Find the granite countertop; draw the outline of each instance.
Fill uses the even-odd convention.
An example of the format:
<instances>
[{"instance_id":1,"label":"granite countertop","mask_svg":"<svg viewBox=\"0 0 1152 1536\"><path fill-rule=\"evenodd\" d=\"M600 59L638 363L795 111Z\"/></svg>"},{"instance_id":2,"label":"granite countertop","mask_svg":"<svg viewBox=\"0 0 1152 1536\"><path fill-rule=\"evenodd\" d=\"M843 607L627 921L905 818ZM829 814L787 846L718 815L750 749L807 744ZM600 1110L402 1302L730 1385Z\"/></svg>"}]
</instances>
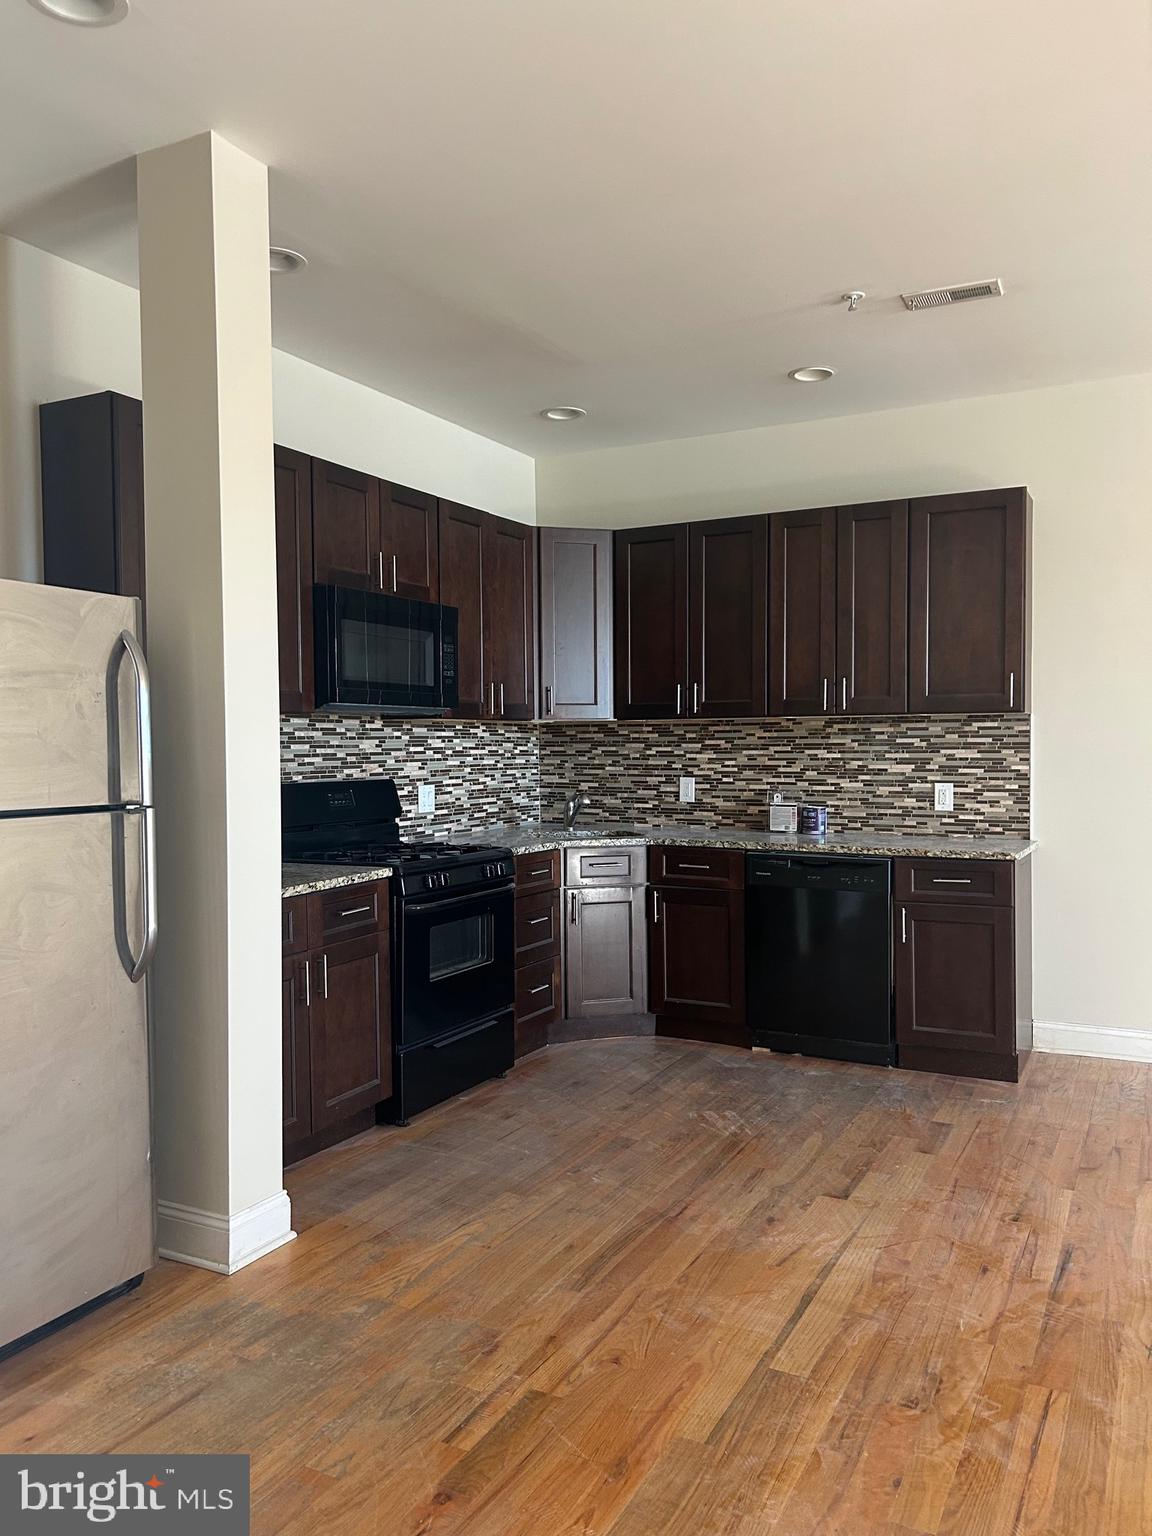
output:
<instances>
[{"instance_id":1,"label":"granite countertop","mask_svg":"<svg viewBox=\"0 0 1152 1536\"><path fill-rule=\"evenodd\" d=\"M509 827L494 827L471 835L523 854L574 846L661 844L786 853L827 853L887 857L940 857L954 859L1018 860L1027 857L1037 845L1032 840L1010 836L957 836L860 832L830 833L824 836L779 833L741 828L677 827L626 827L592 824L577 827L576 833L567 833L559 823L543 823Z\"/></svg>"},{"instance_id":2,"label":"granite countertop","mask_svg":"<svg viewBox=\"0 0 1152 1536\"><path fill-rule=\"evenodd\" d=\"M354 867L336 864L310 863L282 864L282 897L310 894L332 889L372 882L390 877L393 872L390 867Z\"/></svg>"}]
</instances>

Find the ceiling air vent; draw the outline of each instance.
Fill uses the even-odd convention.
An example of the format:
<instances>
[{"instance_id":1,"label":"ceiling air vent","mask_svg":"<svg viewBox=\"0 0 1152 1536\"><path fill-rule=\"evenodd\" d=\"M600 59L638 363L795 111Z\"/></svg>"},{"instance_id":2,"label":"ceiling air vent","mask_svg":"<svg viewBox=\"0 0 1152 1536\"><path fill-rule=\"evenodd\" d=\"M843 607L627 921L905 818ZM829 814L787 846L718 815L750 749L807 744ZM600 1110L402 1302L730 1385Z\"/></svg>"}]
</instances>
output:
<instances>
[{"instance_id":1,"label":"ceiling air vent","mask_svg":"<svg viewBox=\"0 0 1152 1536\"><path fill-rule=\"evenodd\" d=\"M906 308L911 311L939 307L972 300L1004 296L1004 287L1000 278L985 281L902 294L901 298Z\"/></svg>"}]
</instances>

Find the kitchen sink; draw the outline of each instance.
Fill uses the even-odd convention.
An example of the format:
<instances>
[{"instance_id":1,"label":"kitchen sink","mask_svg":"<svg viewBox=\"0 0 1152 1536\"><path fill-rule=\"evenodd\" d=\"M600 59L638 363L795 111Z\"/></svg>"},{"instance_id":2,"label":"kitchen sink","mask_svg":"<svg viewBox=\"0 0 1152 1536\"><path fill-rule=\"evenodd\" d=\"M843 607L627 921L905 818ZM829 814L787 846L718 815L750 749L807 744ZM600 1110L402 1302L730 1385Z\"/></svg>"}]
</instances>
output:
<instances>
[{"instance_id":1,"label":"kitchen sink","mask_svg":"<svg viewBox=\"0 0 1152 1536\"><path fill-rule=\"evenodd\" d=\"M648 836L651 830L631 827L577 827L571 830L565 830L561 824L541 828L549 832L555 832L566 837L584 838L595 840L641 837Z\"/></svg>"}]
</instances>

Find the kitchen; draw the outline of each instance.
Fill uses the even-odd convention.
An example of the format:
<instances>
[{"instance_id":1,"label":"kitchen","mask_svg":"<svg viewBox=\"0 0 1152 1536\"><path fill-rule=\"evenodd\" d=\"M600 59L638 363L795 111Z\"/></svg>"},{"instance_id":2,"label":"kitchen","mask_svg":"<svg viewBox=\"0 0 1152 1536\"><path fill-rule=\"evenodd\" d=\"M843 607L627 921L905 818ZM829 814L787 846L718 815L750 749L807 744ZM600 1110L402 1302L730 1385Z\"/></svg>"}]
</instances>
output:
<instances>
[{"instance_id":1,"label":"kitchen","mask_svg":"<svg viewBox=\"0 0 1152 1536\"><path fill-rule=\"evenodd\" d=\"M1000 221L960 219L955 173L877 272L841 238L800 258L766 229L772 325L755 320L759 288L731 249L645 232L642 275L601 161L595 261L573 223L583 191L576 165L556 164L562 204L532 176L496 192L493 167L520 163L458 80L438 128L409 51L389 96L347 54L296 91L295 147L255 157L186 114L190 76L174 85L173 132L146 93L92 94L152 50L220 35L213 15L164 18L162 0L62 29L38 0L0 23L47 80L56 48L77 110L95 126L123 118L128 203L107 135L104 172L72 189L32 145L39 207L0 184L0 1014L7 1244L0 1264L0 1450L242 1459L250 1470L253 1529L1069 1531L1142 1512L1125 1447L1134 1444L1149 1037L1140 977L1150 363L1134 349L1105 362L1039 270L999 192ZM307 162L345 113L429 123L419 200L359 194ZM693 153L735 158L710 86L672 157L644 170L625 132L613 148L670 219ZM429 295L516 278L516 339L462 332ZM333 61L315 18L261 89L281 97L306 53ZM410 19L454 58L479 19ZM538 301L528 249L554 261L554 332ZM252 60L240 25L211 68ZM1042 46L1070 60L1074 27L1056 27Z\"/></svg>"}]
</instances>

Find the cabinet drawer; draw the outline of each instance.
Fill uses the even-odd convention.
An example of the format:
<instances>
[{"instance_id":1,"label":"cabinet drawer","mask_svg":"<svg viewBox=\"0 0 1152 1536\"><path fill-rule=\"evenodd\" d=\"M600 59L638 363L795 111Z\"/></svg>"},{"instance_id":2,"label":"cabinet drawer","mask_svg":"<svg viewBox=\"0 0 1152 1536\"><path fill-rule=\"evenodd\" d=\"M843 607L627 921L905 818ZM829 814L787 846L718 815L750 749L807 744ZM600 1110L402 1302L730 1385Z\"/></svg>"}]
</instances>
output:
<instances>
[{"instance_id":1,"label":"cabinet drawer","mask_svg":"<svg viewBox=\"0 0 1152 1536\"><path fill-rule=\"evenodd\" d=\"M301 895L282 899L282 951L285 956L304 952L308 946L307 915L307 896Z\"/></svg>"},{"instance_id":2,"label":"cabinet drawer","mask_svg":"<svg viewBox=\"0 0 1152 1536\"><path fill-rule=\"evenodd\" d=\"M314 949L338 940L371 934L387 925L387 883L381 882L339 888L309 897L308 919L309 943Z\"/></svg>"},{"instance_id":3,"label":"cabinet drawer","mask_svg":"<svg viewBox=\"0 0 1152 1536\"><path fill-rule=\"evenodd\" d=\"M516 855L515 860L515 886L518 894L533 891L559 889L561 872L560 850L556 849L541 853Z\"/></svg>"},{"instance_id":4,"label":"cabinet drawer","mask_svg":"<svg viewBox=\"0 0 1152 1536\"><path fill-rule=\"evenodd\" d=\"M559 891L543 891L519 896L515 900L515 954L517 966L559 953L561 900Z\"/></svg>"},{"instance_id":5,"label":"cabinet drawer","mask_svg":"<svg viewBox=\"0 0 1152 1536\"><path fill-rule=\"evenodd\" d=\"M530 1023L550 1023L559 1017L560 999L560 960L558 954L518 968L515 974L515 1019L518 1026Z\"/></svg>"},{"instance_id":6,"label":"cabinet drawer","mask_svg":"<svg viewBox=\"0 0 1152 1536\"><path fill-rule=\"evenodd\" d=\"M957 904L1011 905L1013 901L1013 866L1010 861L988 860L899 859L894 862L893 890L896 901L937 900Z\"/></svg>"},{"instance_id":7,"label":"cabinet drawer","mask_svg":"<svg viewBox=\"0 0 1152 1536\"><path fill-rule=\"evenodd\" d=\"M744 884L744 854L740 851L690 847L658 847L650 850L651 883L655 885L699 886L714 888L741 889Z\"/></svg>"},{"instance_id":8,"label":"cabinet drawer","mask_svg":"<svg viewBox=\"0 0 1152 1536\"><path fill-rule=\"evenodd\" d=\"M647 877L647 849L641 847L582 847L570 848L565 851L565 886L570 887L621 887L645 884Z\"/></svg>"}]
</instances>

